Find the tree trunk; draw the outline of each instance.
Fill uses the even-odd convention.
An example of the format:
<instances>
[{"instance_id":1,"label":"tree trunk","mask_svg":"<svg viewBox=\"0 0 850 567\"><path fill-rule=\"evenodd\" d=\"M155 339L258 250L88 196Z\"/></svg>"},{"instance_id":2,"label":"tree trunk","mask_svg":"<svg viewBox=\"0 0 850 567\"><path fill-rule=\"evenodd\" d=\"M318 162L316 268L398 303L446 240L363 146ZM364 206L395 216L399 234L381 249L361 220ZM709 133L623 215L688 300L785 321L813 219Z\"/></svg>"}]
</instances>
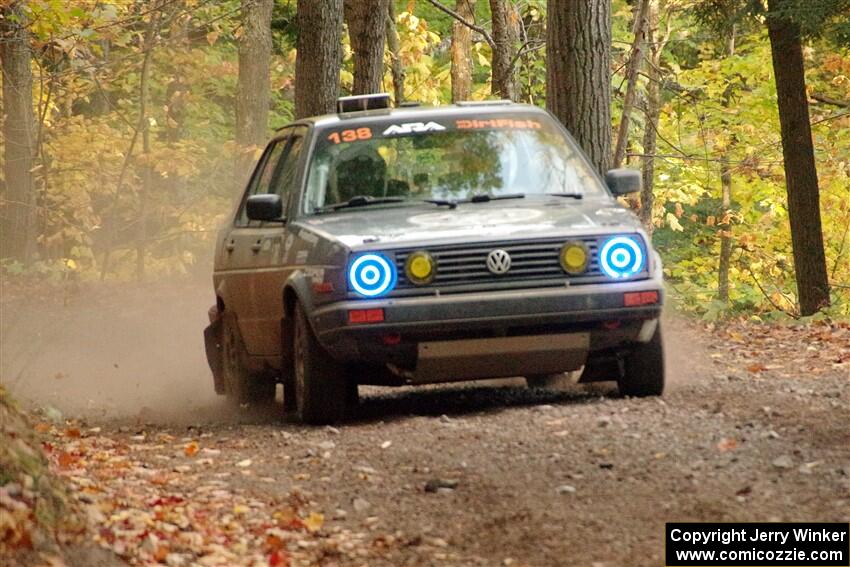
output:
<instances>
[{"instance_id":1,"label":"tree trunk","mask_svg":"<svg viewBox=\"0 0 850 567\"><path fill-rule=\"evenodd\" d=\"M624 160L628 143L628 138L630 122L630 117L634 103L637 87L638 72L641 64L645 47L645 38L647 31L647 18L649 6L652 0L640 0L635 9L634 37L626 71L626 78L627 84L623 104L621 119L619 124L615 150L612 164L614 168L619 168Z\"/></svg>"},{"instance_id":2,"label":"tree trunk","mask_svg":"<svg viewBox=\"0 0 850 567\"><path fill-rule=\"evenodd\" d=\"M490 0L492 19L492 33L493 45L491 67L492 71L491 88L492 94L504 99L516 100L516 83L512 64L518 38L518 16L516 9L511 0Z\"/></svg>"},{"instance_id":3,"label":"tree trunk","mask_svg":"<svg viewBox=\"0 0 850 567\"><path fill-rule=\"evenodd\" d=\"M400 42L397 28L394 2L390 1L387 5L387 15L386 26L387 42L390 53L391 61L391 72L392 76L395 106L397 106L404 101L404 71L400 55Z\"/></svg>"},{"instance_id":4,"label":"tree trunk","mask_svg":"<svg viewBox=\"0 0 850 567\"><path fill-rule=\"evenodd\" d=\"M459 21L454 19L452 26L451 59L451 85L453 102L470 100L472 89L472 74L473 66L471 56L471 29ZM456 7L456 12L466 20L473 21L475 0L457 0Z\"/></svg>"},{"instance_id":5,"label":"tree trunk","mask_svg":"<svg viewBox=\"0 0 850 567\"><path fill-rule=\"evenodd\" d=\"M160 25L160 5L151 9L151 18L146 27L142 45L143 57L140 76L139 91L139 114L129 146L124 156L115 191L112 197L108 212L104 214L107 239L101 266L100 280L105 280L111 266L111 257L118 233L118 227L122 222L118 211L125 179L128 173L139 135L143 136L143 153L149 153L150 148L147 113L147 107L149 91L149 70L156 38ZM147 196L150 185L152 172L149 164L144 164L142 172L142 186L138 194L140 205L136 246L137 259L136 272L138 280L143 279L146 238Z\"/></svg>"},{"instance_id":6,"label":"tree trunk","mask_svg":"<svg viewBox=\"0 0 850 567\"><path fill-rule=\"evenodd\" d=\"M770 0L767 21L777 93L788 201L788 207L800 310L802 315L810 315L829 304L830 300L819 204L819 190L806 91L802 45L799 26L779 15L786 4L785 0Z\"/></svg>"},{"instance_id":7,"label":"tree trunk","mask_svg":"<svg viewBox=\"0 0 850 567\"><path fill-rule=\"evenodd\" d=\"M366 94L382 92L383 64L386 30L386 23L385 16L389 0L344 0L344 16L347 23L350 41L353 52L354 64L354 77L353 94Z\"/></svg>"},{"instance_id":8,"label":"tree trunk","mask_svg":"<svg viewBox=\"0 0 850 567\"><path fill-rule=\"evenodd\" d=\"M296 118L325 114L334 112L339 90L339 76L342 57L342 44L341 39L343 15L342 0L298 0L297 9L297 27L299 31L297 43L295 95L295 112Z\"/></svg>"},{"instance_id":9,"label":"tree trunk","mask_svg":"<svg viewBox=\"0 0 850 567\"><path fill-rule=\"evenodd\" d=\"M654 228L652 221L652 212L654 204L654 156L657 150L657 129L659 124L660 110L660 91L659 86L660 76L651 65L647 71L650 78L647 87L645 125L643 141L642 182L639 216L644 228L651 234ZM652 37L651 31L648 37L650 42Z\"/></svg>"},{"instance_id":10,"label":"tree trunk","mask_svg":"<svg viewBox=\"0 0 850 567\"><path fill-rule=\"evenodd\" d=\"M721 233L720 237L721 241L718 276L718 301L728 304L729 299L729 273L732 243L730 223L726 221L730 216L732 184L732 176L727 152L724 152L720 159L722 193L721 200L723 219L720 224Z\"/></svg>"},{"instance_id":11,"label":"tree trunk","mask_svg":"<svg viewBox=\"0 0 850 567\"><path fill-rule=\"evenodd\" d=\"M0 10L0 61L3 77L3 134L5 139L4 160L5 187L0 228L0 258L13 258L27 264L33 252L35 241L35 203L34 184L32 172L35 147L35 120L33 110L31 55L29 39L22 2L14 2Z\"/></svg>"},{"instance_id":12,"label":"tree trunk","mask_svg":"<svg viewBox=\"0 0 850 567\"><path fill-rule=\"evenodd\" d=\"M610 0L552 0L548 3L547 40L547 107L566 127L576 138L596 169L602 174L607 171L611 162L610 60L611 29Z\"/></svg>"},{"instance_id":13,"label":"tree trunk","mask_svg":"<svg viewBox=\"0 0 850 567\"><path fill-rule=\"evenodd\" d=\"M645 127L643 141L643 149L641 202L639 217L647 232L652 234L654 227L652 220L652 213L654 205L654 176L655 154L657 150L657 141L661 102L660 85L662 78L660 69L662 55L670 36L671 30L668 19L666 32L659 38L657 34L659 23L659 0L650 0L648 9L647 22L646 42L649 47L645 58L648 81L646 99Z\"/></svg>"},{"instance_id":14,"label":"tree trunk","mask_svg":"<svg viewBox=\"0 0 850 567\"><path fill-rule=\"evenodd\" d=\"M729 302L729 272L731 260L732 242L731 225L732 179L732 171L729 164L729 154L735 140L730 140L729 146L724 150L720 160L721 194L722 219L720 223L720 251L718 277L718 300L726 304ZM732 58L735 54L736 34L736 28L734 24L731 29L727 50L727 55ZM731 106L733 95L733 87L731 83L724 94L723 106L726 110ZM722 122L724 126L729 127L725 118Z\"/></svg>"},{"instance_id":15,"label":"tree trunk","mask_svg":"<svg viewBox=\"0 0 850 567\"><path fill-rule=\"evenodd\" d=\"M144 57L140 76L139 115L138 125L141 130L143 155L149 154L151 150L150 143L150 124L147 118L147 108L149 100L150 84L150 67L155 39L160 27L160 12L156 11L151 15L151 19L146 29L143 45ZM153 170L147 158L142 166L141 177L142 184L139 193L139 207L136 255L136 277L138 281L144 281L147 239L148 205L152 188Z\"/></svg>"},{"instance_id":16,"label":"tree trunk","mask_svg":"<svg viewBox=\"0 0 850 567\"><path fill-rule=\"evenodd\" d=\"M274 0L242 0L241 14L242 30L238 48L239 70L236 103L236 142L242 146L262 146L268 135L268 116L270 105L270 65L272 45L271 28L271 19Z\"/></svg>"}]
</instances>

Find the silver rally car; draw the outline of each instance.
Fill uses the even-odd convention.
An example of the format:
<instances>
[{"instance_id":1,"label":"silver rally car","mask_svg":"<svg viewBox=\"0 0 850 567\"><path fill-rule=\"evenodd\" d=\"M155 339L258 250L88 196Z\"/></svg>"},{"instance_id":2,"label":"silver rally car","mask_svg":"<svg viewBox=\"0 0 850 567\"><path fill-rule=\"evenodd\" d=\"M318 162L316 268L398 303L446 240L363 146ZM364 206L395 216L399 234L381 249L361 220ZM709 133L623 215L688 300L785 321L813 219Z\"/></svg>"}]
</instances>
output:
<instances>
[{"instance_id":1,"label":"silver rally car","mask_svg":"<svg viewBox=\"0 0 850 567\"><path fill-rule=\"evenodd\" d=\"M280 129L266 148L235 211L219 234L215 255L214 284L216 299L204 337L216 391L241 404L274 398L276 383L283 382L285 409L309 424L342 421L357 402L358 384L399 385L524 376L532 386L546 384L554 375L581 370L581 381L615 380L624 396L661 395L664 385L664 358L659 321L663 300L661 261L635 216L616 202L615 196L640 190L640 175L632 170L612 170L602 180L565 129L548 112L532 106L502 102L468 103L432 108L408 106L390 110L386 95L340 98L338 114L303 119Z\"/></svg>"}]
</instances>

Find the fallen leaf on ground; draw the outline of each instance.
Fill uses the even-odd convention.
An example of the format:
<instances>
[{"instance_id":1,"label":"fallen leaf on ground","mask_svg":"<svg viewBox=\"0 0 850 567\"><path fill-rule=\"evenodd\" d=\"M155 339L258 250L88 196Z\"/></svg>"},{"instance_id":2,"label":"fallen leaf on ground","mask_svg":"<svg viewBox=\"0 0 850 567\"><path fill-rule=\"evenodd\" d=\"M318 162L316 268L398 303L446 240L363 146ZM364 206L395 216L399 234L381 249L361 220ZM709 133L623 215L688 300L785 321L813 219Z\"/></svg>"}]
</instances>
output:
<instances>
[{"instance_id":1,"label":"fallen leaf on ground","mask_svg":"<svg viewBox=\"0 0 850 567\"><path fill-rule=\"evenodd\" d=\"M319 531L322 527L324 523L324 515L320 513L315 512L311 512L307 518L303 520L304 526L312 533Z\"/></svg>"},{"instance_id":2,"label":"fallen leaf on ground","mask_svg":"<svg viewBox=\"0 0 850 567\"><path fill-rule=\"evenodd\" d=\"M199 449L199 446L197 442L193 441L188 443L184 446L184 455L191 457L198 453Z\"/></svg>"},{"instance_id":3,"label":"fallen leaf on ground","mask_svg":"<svg viewBox=\"0 0 850 567\"><path fill-rule=\"evenodd\" d=\"M72 438L79 438L81 437L81 433L79 428L75 427L70 427L65 429L64 433L65 437Z\"/></svg>"},{"instance_id":4,"label":"fallen leaf on ground","mask_svg":"<svg viewBox=\"0 0 850 567\"><path fill-rule=\"evenodd\" d=\"M71 467L75 462L77 458L69 453L63 451L59 454L58 459L58 463L61 468L66 469Z\"/></svg>"}]
</instances>

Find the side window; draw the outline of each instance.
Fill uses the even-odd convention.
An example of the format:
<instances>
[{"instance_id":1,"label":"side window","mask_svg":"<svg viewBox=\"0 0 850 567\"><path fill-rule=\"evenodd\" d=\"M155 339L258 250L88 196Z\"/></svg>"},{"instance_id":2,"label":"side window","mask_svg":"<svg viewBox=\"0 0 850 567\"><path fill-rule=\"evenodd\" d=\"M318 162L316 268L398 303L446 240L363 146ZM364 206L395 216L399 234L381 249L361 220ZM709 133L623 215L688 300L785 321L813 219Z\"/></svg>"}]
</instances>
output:
<instances>
[{"instance_id":1,"label":"side window","mask_svg":"<svg viewBox=\"0 0 850 567\"><path fill-rule=\"evenodd\" d=\"M250 194L253 195L271 193L271 185L274 174L286 145L286 140L282 140L277 142L270 152L257 181Z\"/></svg>"},{"instance_id":2,"label":"side window","mask_svg":"<svg viewBox=\"0 0 850 567\"><path fill-rule=\"evenodd\" d=\"M244 197L237 220L237 224L241 226L245 226L249 224L245 210L244 202L248 196L259 194L263 194L272 192L272 181L279 164L281 155L284 151L287 145L287 138L276 140L271 144L261 159L261 163L254 175Z\"/></svg>"},{"instance_id":3,"label":"side window","mask_svg":"<svg viewBox=\"0 0 850 567\"><path fill-rule=\"evenodd\" d=\"M304 143L304 137L302 132L297 131L290 137L289 146L284 157L281 161L277 175L274 182L273 192L281 196L284 203L288 203L295 189L296 177L298 164Z\"/></svg>"}]
</instances>

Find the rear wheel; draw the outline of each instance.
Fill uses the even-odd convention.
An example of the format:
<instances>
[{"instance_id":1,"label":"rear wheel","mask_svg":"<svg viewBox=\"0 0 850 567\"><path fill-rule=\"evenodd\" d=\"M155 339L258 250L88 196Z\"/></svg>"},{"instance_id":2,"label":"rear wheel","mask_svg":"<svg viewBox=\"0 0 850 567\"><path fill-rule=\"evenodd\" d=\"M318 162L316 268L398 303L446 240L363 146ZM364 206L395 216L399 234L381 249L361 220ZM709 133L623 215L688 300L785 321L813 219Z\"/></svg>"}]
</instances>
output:
<instances>
[{"instance_id":1,"label":"rear wheel","mask_svg":"<svg viewBox=\"0 0 850 567\"><path fill-rule=\"evenodd\" d=\"M316 338L301 306L297 303L295 312L293 347L295 405L296 414L300 421L311 424L324 424L338 422L344 419L357 401L357 385L348 381L342 365L323 349Z\"/></svg>"},{"instance_id":2,"label":"rear wheel","mask_svg":"<svg viewBox=\"0 0 850 567\"><path fill-rule=\"evenodd\" d=\"M268 402L274 399L276 385L274 381L263 376L252 375L245 367L245 358L247 354L234 316L225 316L222 327L222 373L227 397L235 404L252 404Z\"/></svg>"},{"instance_id":3,"label":"rear wheel","mask_svg":"<svg viewBox=\"0 0 850 567\"><path fill-rule=\"evenodd\" d=\"M621 395L638 397L659 396L663 393L665 382L665 376L664 355L660 321L650 342L638 344L624 359L624 371L617 383Z\"/></svg>"}]
</instances>

